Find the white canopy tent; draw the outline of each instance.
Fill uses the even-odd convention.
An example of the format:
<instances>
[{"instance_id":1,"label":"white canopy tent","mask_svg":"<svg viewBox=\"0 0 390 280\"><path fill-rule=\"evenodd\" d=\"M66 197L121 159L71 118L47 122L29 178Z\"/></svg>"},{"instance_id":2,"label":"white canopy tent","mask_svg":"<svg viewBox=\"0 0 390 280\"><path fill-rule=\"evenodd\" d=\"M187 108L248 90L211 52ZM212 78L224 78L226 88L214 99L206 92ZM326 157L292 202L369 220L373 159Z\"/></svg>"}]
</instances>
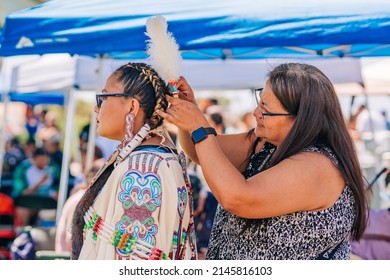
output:
<instances>
[{"instance_id":1,"label":"white canopy tent","mask_svg":"<svg viewBox=\"0 0 390 280\"><path fill-rule=\"evenodd\" d=\"M5 57L0 79L0 91L3 95L4 105L6 105L8 99L17 94L20 100L25 96L34 94L37 98L45 93L62 92L66 109L66 131L74 133L73 127L75 91L100 91L105 80L118 66L128 62L125 60L102 59L80 56L71 56L67 54L48 54L40 56ZM281 62L292 61L304 62L315 65L320 69L331 79L339 95L362 94L384 94L386 88L390 90L390 81L384 76L371 76L375 63L368 63L366 69L362 67L361 59L353 58L335 58L331 59L300 60L294 59L238 60L183 60L182 75L186 77L195 90L228 90L251 89L263 86L268 70ZM92 162L95 126L91 125L91 138L87 160ZM65 142L64 151L65 162L69 162L70 142ZM4 141L0 148L0 154L4 153ZM69 164L63 165L62 170L67 169ZM67 176L68 172L62 172L63 176ZM5 120L4 116L2 122L4 128ZM68 183L65 179L60 182ZM65 136L72 138L72 134Z\"/></svg>"},{"instance_id":2,"label":"white canopy tent","mask_svg":"<svg viewBox=\"0 0 390 280\"><path fill-rule=\"evenodd\" d=\"M288 61L304 62L315 65L325 73L332 81L339 95L385 95L390 94L390 78L387 73L390 66L390 58L344 58L303 60L291 59L228 60L183 60L182 75L187 78L195 90L220 90L251 89L262 86L269 69L280 63ZM67 54L47 54L41 56L37 55L8 57L4 58L0 79L0 94L13 94L33 94L38 98L44 93L56 92L64 93L73 87L83 90L96 90L116 68L128 61L126 60L103 59L100 61L94 58L82 56L71 56Z\"/></svg>"},{"instance_id":3,"label":"white canopy tent","mask_svg":"<svg viewBox=\"0 0 390 280\"><path fill-rule=\"evenodd\" d=\"M0 93L34 94L38 97L45 92L63 92L74 86L80 90L96 90L97 85L104 83L105 79L118 67L128 61L126 60L103 59L99 60L94 58L82 56L71 56L67 54L48 54L42 55L7 57L3 59L4 63L1 76L4 82L0 86ZM329 77L336 86L348 84L354 84L358 86L366 83L362 74L366 70L361 68L360 59L352 58L316 59L312 60L280 59L236 60L184 60L181 74L187 78L195 90L220 90L251 89L262 86L265 80L267 72L277 64L288 61L303 62L315 65ZM376 94L376 89L367 88L369 94ZM348 92L339 91L340 96Z\"/></svg>"},{"instance_id":4,"label":"white canopy tent","mask_svg":"<svg viewBox=\"0 0 390 280\"><path fill-rule=\"evenodd\" d=\"M97 59L85 56L71 56L67 54L47 54L42 56L36 55L8 57L4 58L0 81L0 90L6 108L7 100L15 100L29 102L32 95L37 103L46 101L47 94L61 94L64 99L63 103L66 107L68 131L72 131L74 110L74 105L70 99L75 100L73 94L75 89L82 91L100 91L105 80L116 68L127 62L127 60ZM286 59L260 59L256 60L183 60L182 75L186 77L195 90L226 90L251 89L263 86L268 70L277 64L287 61ZM303 60L307 63L314 64L327 74L335 85L340 89L339 94L346 94L343 85L354 85L358 89L363 83L363 78L361 74L360 60L355 58L335 58L325 60L321 59L309 60ZM64 146L64 156L69 157L69 150ZM4 140L1 147L0 155L4 153ZM5 127L5 114L2 121L2 127ZM93 156L90 151L89 158ZM94 132L93 126L91 132Z\"/></svg>"}]
</instances>

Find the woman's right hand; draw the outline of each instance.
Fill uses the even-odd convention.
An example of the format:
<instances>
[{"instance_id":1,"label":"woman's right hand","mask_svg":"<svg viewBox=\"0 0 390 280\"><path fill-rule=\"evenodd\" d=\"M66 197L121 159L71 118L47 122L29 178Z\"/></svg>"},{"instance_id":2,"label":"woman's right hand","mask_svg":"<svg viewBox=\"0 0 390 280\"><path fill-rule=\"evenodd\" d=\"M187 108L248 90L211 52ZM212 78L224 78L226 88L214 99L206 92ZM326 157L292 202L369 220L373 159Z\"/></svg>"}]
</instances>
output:
<instances>
[{"instance_id":1,"label":"woman's right hand","mask_svg":"<svg viewBox=\"0 0 390 280\"><path fill-rule=\"evenodd\" d=\"M193 90L192 89L186 80L183 76L180 76L177 82L177 89L179 93L179 98L190 102L196 104L196 102Z\"/></svg>"}]
</instances>

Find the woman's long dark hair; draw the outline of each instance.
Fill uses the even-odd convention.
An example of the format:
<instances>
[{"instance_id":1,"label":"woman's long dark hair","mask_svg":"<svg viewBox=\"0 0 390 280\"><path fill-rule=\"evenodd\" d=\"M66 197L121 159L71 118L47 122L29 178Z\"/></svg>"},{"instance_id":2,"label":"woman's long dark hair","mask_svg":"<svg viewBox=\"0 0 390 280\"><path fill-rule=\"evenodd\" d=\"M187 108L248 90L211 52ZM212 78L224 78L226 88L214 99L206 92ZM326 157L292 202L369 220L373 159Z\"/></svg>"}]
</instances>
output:
<instances>
[{"instance_id":1,"label":"woman's long dark hair","mask_svg":"<svg viewBox=\"0 0 390 280\"><path fill-rule=\"evenodd\" d=\"M271 160L270 167L298 153L310 145L323 144L332 149L339 160L342 174L347 183L352 190L355 201L356 218L353 225L352 234L352 238L356 240L360 239L364 231L366 224L366 217L367 203L365 193L365 181L358 160L353 141L346 126L339 101L331 81L318 69L311 65L296 63L287 63L275 67L269 74L269 85L277 98L288 112L294 114L295 118L295 123L287 136L283 142L278 148Z\"/></svg>"}]
</instances>

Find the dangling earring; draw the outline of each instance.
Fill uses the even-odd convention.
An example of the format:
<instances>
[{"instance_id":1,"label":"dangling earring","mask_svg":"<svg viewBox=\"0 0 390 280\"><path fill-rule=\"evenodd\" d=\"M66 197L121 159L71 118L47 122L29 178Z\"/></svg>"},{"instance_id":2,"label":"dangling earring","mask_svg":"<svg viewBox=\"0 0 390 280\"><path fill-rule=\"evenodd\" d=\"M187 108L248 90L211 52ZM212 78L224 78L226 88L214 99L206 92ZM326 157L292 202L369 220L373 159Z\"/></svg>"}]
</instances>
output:
<instances>
[{"instance_id":1,"label":"dangling earring","mask_svg":"<svg viewBox=\"0 0 390 280\"><path fill-rule=\"evenodd\" d=\"M134 136L133 131L134 133L134 128L135 118L134 114L130 112L130 113L127 114L125 118L126 120L125 138L125 142L128 143Z\"/></svg>"}]
</instances>

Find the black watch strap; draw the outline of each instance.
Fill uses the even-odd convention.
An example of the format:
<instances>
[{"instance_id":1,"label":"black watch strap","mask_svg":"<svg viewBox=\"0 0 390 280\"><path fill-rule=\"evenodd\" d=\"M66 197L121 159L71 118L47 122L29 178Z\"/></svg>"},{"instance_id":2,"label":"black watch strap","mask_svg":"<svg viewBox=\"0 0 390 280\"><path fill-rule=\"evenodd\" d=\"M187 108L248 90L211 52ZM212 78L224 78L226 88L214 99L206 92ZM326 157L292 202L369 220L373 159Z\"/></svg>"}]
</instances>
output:
<instances>
[{"instance_id":1,"label":"black watch strap","mask_svg":"<svg viewBox=\"0 0 390 280\"><path fill-rule=\"evenodd\" d=\"M196 144L202 141L208 137L208 135L212 134L216 136L217 134L214 128L210 127L201 127L192 132L191 137L194 144Z\"/></svg>"}]
</instances>

